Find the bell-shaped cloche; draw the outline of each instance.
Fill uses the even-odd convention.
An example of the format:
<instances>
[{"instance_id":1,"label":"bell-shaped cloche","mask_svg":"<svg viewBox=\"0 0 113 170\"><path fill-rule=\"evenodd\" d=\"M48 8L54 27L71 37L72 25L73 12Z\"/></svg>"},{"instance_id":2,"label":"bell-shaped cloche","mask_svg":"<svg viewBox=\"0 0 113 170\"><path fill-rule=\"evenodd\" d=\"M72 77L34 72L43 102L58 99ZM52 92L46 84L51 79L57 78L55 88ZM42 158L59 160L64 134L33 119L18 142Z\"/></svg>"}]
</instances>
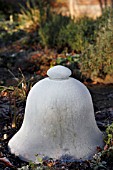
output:
<instances>
[{"instance_id":1,"label":"bell-shaped cloche","mask_svg":"<svg viewBox=\"0 0 113 170\"><path fill-rule=\"evenodd\" d=\"M69 77L71 75L71 71L67 68L63 66L58 65L51 68L46 72L49 77L45 78L34 85L30 91L27 99L24 120L22 125L20 129L10 140L8 144L11 152L18 156L22 159L28 161L30 160L35 161L35 156L37 153L41 157L46 156L57 159L66 155L71 156L76 159L89 159L96 151L97 146L103 147L103 136L101 132L98 128L95 120L94 113L93 105L90 93L84 84L77 80L73 78Z\"/></svg>"}]
</instances>

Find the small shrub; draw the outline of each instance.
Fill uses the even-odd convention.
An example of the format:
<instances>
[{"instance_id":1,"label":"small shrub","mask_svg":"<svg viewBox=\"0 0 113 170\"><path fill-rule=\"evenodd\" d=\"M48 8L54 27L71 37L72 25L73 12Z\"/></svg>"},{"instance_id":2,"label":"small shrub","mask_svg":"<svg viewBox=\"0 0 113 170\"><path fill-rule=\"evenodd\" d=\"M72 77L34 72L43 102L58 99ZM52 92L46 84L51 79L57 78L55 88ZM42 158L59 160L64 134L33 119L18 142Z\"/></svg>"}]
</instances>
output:
<instances>
[{"instance_id":1,"label":"small shrub","mask_svg":"<svg viewBox=\"0 0 113 170\"><path fill-rule=\"evenodd\" d=\"M98 30L95 35L96 36L96 40L94 44L90 44L83 52L81 59L81 71L88 77L89 77L93 79L95 77L101 77L103 80L108 73L109 75L113 74L113 9L109 9L109 12L108 10L103 13L103 16L98 19L97 22L97 26ZM98 22L100 23L98 26Z\"/></svg>"},{"instance_id":2,"label":"small shrub","mask_svg":"<svg viewBox=\"0 0 113 170\"><path fill-rule=\"evenodd\" d=\"M72 20L70 20L70 21L66 27L61 28L58 38L58 46L63 46L63 47L67 46L69 49L74 50L79 53L90 43L92 43L94 39L95 22L93 19L87 18L86 17L81 19L80 19L75 22Z\"/></svg>"},{"instance_id":3,"label":"small shrub","mask_svg":"<svg viewBox=\"0 0 113 170\"><path fill-rule=\"evenodd\" d=\"M87 18L83 18L75 22L68 17L60 15L53 13L51 13L50 17L49 15L49 20L48 20L40 27L39 32L40 41L43 46L47 46L51 48L55 48L63 50L67 47L70 51L74 50L78 53L79 53L89 44L87 43L92 43L94 39L95 21L91 19Z\"/></svg>"},{"instance_id":4,"label":"small shrub","mask_svg":"<svg viewBox=\"0 0 113 170\"><path fill-rule=\"evenodd\" d=\"M57 41L59 34L59 33L63 26L64 28L69 22L70 18L69 18L65 16L63 16L59 14L53 13L51 12L50 16L49 14L49 20L47 17L47 21L46 19L45 23L42 24L39 29L39 36L41 45L48 47L54 48L58 46L58 42Z\"/></svg>"}]
</instances>

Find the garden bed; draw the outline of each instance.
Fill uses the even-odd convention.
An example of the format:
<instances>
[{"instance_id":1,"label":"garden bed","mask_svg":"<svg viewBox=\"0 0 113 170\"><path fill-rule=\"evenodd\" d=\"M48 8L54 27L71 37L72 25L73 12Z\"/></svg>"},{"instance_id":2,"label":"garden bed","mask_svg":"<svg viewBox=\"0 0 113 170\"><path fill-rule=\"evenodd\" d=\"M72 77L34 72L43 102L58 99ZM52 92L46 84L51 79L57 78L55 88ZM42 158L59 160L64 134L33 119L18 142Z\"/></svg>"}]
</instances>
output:
<instances>
[{"instance_id":1,"label":"garden bed","mask_svg":"<svg viewBox=\"0 0 113 170\"><path fill-rule=\"evenodd\" d=\"M46 74L43 75L42 73L45 73L47 68L49 67L47 63L47 56L45 61L46 64L45 71L43 66L43 71L39 73L37 69L38 68L32 68L30 64L25 62L27 58L22 55L24 57L20 59L22 60L13 59L14 64L13 66L12 59L8 61L7 60L7 65L11 63L11 66L12 70L8 71L10 70L6 67L6 62L4 61L0 70L1 85L2 91L1 89L0 102L0 139L1 137L0 146L0 168L4 170L9 169L17 169L20 167L26 166L28 163L22 161L17 157L11 154L8 149L7 144L10 138L17 132L21 125L23 120L26 100L27 95L29 90L28 85L28 83L33 84L46 76ZM113 85L95 84L89 83L85 83L88 88L92 96L94 105L95 115L98 127L99 127L104 133L107 127L107 126L111 124L113 120ZM73 170L78 169L82 170L83 169L93 169L94 164L93 166L91 162L92 161L76 162L71 163L61 162L55 162L52 159L45 163L39 164L39 167L43 169L43 168L56 169L69 169ZM109 162L109 158L105 157L107 158L100 158L100 162L99 163L103 164L102 161L106 162L105 166L107 169L111 169L113 162ZM24 91L23 91L22 87L18 86L18 82L16 78L21 80L21 86L22 82L26 85ZM21 65L21 74L18 73L19 70L17 68L16 63L19 63L20 61ZM34 77L34 75L31 68L36 69L38 73ZM97 163L96 161L97 165L94 165L99 167L98 162ZM24 54L29 54L26 52L24 52ZM43 53L42 57L44 56L44 52L41 53ZM24 61L26 64L22 64ZM40 55L40 59L41 61L41 57ZM10 161L10 163L7 162ZM34 57L34 52L33 55Z\"/></svg>"}]
</instances>

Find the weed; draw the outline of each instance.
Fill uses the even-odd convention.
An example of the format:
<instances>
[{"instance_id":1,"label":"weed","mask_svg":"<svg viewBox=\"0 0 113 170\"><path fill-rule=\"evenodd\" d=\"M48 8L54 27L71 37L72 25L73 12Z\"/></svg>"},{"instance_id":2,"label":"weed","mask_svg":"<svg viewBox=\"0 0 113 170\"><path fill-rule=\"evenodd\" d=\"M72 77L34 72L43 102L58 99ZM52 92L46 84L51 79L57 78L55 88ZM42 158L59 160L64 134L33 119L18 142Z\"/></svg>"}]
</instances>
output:
<instances>
[{"instance_id":1,"label":"weed","mask_svg":"<svg viewBox=\"0 0 113 170\"><path fill-rule=\"evenodd\" d=\"M33 81L35 79L31 78L27 80L26 79L21 70L19 69L21 73L21 77L19 80L18 78L14 76L14 74L10 71L13 77L17 82L18 83L17 86L8 86L10 87L4 86L0 86L0 97L7 97L9 101L10 113L9 112L11 121L12 122L11 127L13 128L17 128L20 124L20 122L18 121L22 120L22 115L17 115L18 111L17 100L20 104L20 102L24 103L25 102L29 91L32 87Z\"/></svg>"}]
</instances>

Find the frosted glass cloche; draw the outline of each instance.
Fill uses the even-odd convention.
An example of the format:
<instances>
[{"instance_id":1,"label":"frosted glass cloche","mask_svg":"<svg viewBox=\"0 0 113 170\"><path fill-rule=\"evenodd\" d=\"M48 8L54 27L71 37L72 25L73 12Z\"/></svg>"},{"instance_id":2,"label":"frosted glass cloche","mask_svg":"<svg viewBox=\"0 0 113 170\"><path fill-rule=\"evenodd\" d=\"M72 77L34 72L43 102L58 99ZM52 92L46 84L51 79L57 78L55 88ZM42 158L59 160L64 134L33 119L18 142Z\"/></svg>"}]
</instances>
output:
<instances>
[{"instance_id":1,"label":"frosted glass cloche","mask_svg":"<svg viewBox=\"0 0 113 170\"><path fill-rule=\"evenodd\" d=\"M41 80L34 85L30 91L28 95L26 104L24 120L22 125L20 129L10 140L8 144L10 151L21 158L26 161L30 160L35 161L36 157L34 156L37 154L41 157L46 156L50 158L60 159L63 156L67 155L71 156L76 159L89 159L96 151L97 146L103 147L103 136L101 132L98 128L95 119L93 106L91 96L88 90L84 84L77 80L73 78L69 77L71 75L71 71L66 67L58 65L49 69L47 72L48 77Z\"/></svg>"}]
</instances>

